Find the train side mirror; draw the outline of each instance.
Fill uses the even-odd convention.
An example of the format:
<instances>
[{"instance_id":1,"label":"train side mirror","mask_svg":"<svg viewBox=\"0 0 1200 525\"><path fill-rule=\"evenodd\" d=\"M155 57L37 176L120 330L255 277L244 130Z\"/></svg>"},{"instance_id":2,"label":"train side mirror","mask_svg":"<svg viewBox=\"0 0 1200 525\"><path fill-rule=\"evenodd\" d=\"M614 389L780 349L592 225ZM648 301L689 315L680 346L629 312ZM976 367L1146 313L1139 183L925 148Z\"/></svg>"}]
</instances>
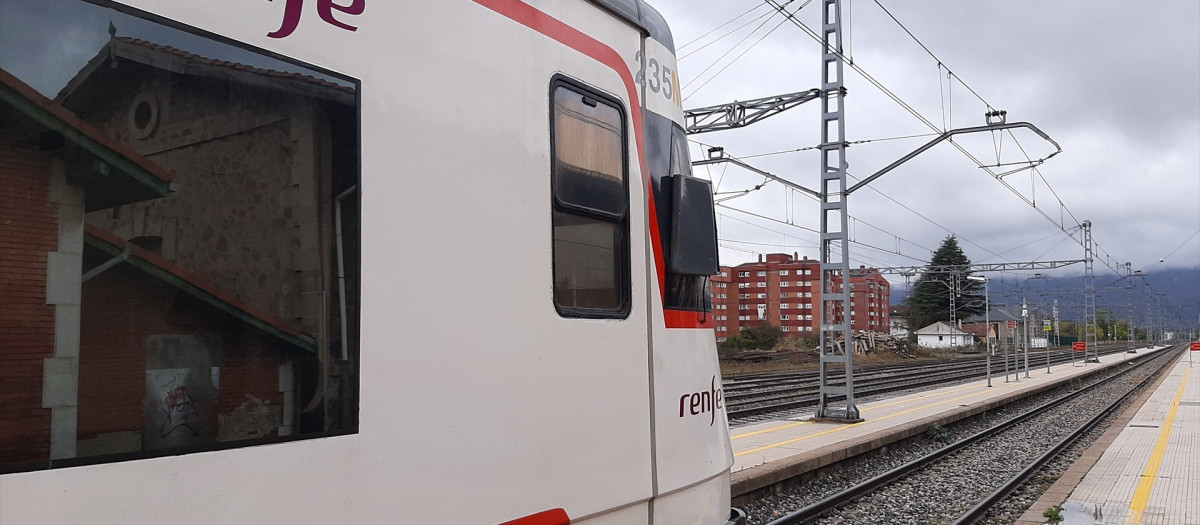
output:
<instances>
[{"instance_id":1,"label":"train side mirror","mask_svg":"<svg viewBox=\"0 0 1200 525\"><path fill-rule=\"evenodd\" d=\"M673 196L672 227L668 268L669 272L680 275L707 276L718 273L718 257L714 202L711 183L705 180L680 174L670 176Z\"/></svg>"}]
</instances>

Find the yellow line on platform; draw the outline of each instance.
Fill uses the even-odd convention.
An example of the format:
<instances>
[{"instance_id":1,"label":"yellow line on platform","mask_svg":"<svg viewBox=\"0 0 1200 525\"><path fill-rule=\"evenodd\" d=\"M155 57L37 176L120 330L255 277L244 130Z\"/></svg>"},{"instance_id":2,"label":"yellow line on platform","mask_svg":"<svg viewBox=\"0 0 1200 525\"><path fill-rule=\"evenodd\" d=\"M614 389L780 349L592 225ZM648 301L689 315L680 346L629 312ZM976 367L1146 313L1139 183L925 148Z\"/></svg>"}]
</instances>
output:
<instances>
[{"instance_id":1,"label":"yellow line on platform","mask_svg":"<svg viewBox=\"0 0 1200 525\"><path fill-rule=\"evenodd\" d=\"M1131 513L1125 523L1130 524L1140 524L1145 511L1168 445L1172 427L1189 377L1191 369L1187 368L1180 386L1172 401L1165 420L1151 454L1149 462L1135 491L1130 507Z\"/></svg>"},{"instance_id":2,"label":"yellow line on platform","mask_svg":"<svg viewBox=\"0 0 1200 525\"><path fill-rule=\"evenodd\" d=\"M900 400L889 403L871 406L862 408L860 412L866 412L896 405L916 401L928 397L939 396L976 388L978 387L966 387L945 392L923 394L919 396ZM807 424L811 424L812 420L804 420L806 421L795 422L765 429L731 436L730 440L733 440L788 429Z\"/></svg>"}]
</instances>

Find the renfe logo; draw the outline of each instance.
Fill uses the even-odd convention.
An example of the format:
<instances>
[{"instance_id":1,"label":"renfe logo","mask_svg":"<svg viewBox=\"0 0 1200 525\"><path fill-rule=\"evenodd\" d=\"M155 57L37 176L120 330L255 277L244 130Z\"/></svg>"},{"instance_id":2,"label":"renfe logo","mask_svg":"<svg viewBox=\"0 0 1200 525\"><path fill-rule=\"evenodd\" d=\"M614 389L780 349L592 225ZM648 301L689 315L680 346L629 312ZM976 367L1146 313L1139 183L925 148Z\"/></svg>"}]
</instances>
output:
<instances>
[{"instance_id":1,"label":"renfe logo","mask_svg":"<svg viewBox=\"0 0 1200 525\"><path fill-rule=\"evenodd\" d=\"M365 0L349 0L350 4L345 6L336 4L333 0L316 0L317 11L319 15L325 22L340 28L351 31L356 31L357 27L346 24L336 19L333 12L335 10L351 15L361 15L365 8ZM272 38L283 38L291 35L298 26L301 17L304 0L283 0L286 4L284 11L284 16L281 27L277 30L266 35Z\"/></svg>"},{"instance_id":2,"label":"renfe logo","mask_svg":"<svg viewBox=\"0 0 1200 525\"><path fill-rule=\"evenodd\" d=\"M687 394L683 394L680 399L679 410L679 417L683 418L687 415L698 415L708 412L710 415L710 427L715 423L716 411L723 408L723 390L716 387L716 376L714 375L711 382L710 391L705 391Z\"/></svg>"}]
</instances>

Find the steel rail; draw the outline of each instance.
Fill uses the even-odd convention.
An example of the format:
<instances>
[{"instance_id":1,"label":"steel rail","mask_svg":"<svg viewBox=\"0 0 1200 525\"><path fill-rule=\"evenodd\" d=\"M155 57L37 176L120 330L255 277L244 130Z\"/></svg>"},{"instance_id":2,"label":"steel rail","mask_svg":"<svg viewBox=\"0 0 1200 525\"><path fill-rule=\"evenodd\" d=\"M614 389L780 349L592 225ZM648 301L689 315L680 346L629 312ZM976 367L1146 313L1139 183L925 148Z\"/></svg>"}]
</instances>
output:
<instances>
[{"instance_id":1,"label":"steel rail","mask_svg":"<svg viewBox=\"0 0 1200 525\"><path fill-rule=\"evenodd\" d=\"M965 353L950 358L904 361L889 363L867 363L856 366L856 371L860 369L867 373L883 371L901 370L933 366L952 366L957 364L980 361L983 357L982 352L973 354ZM780 380L803 379L809 377L817 377L817 370L796 370L794 371L784 371L734 375L722 378L724 383L727 387L739 386L750 383L762 383ZM1101 349L1112 348L1119 345L1123 349L1129 349L1125 341L1119 341L1114 344L1104 342L1097 344ZM1051 352L1062 352L1070 349L1069 345L1051 348Z\"/></svg>"},{"instance_id":2,"label":"steel rail","mask_svg":"<svg viewBox=\"0 0 1200 525\"><path fill-rule=\"evenodd\" d=\"M1155 373L1149 375L1121 397L1041 456L1037 458L1024 469L954 522L954 525L969 525L977 522L985 517L989 509L1006 497L1023 484L1047 463L1056 457L1064 450L1092 429L1112 413L1129 398L1161 373L1164 368L1172 364L1178 359L1180 352L1184 350L1184 346L1180 345L1178 349L1167 351L1171 358L1165 359L1163 363Z\"/></svg>"},{"instance_id":3,"label":"steel rail","mask_svg":"<svg viewBox=\"0 0 1200 525\"><path fill-rule=\"evenodd\" d=\"M914 372L906 375L881 378L877 377L860 383L865 388L859 392L863 395L875 393L883 393L910 388L917 386L939 385L962 379L970 379L983 374L982 365L977 365L960 370L953 370L930 374L926 372ZM727 404L735 411L742 410L737 406L760 403L793 399L808 395L816 394L820 388L816 385L811 386L799 386L788 391L782 390L767 392L755 399L734 402L730 399L736 397L743 398L755 394L738 394L734 396L726 396ZM786 402L778 406L786 405Z\"/></svg>"},{"instance_id":4,"label":"steel rail","mask_svg":"<svg viewBox=\"0 0 1200 525\"><path fill-rule=\"evenodd\" d=\"M790 379L771 384L748 387L739 386L733 388L725 386L725 399L728 404L738 404L744 399L758 398L762 401L792 397L803 394L806 389L817 386L818 382L817 378L810 379ZM930 366L874 372L867 374L856 374L856 381L862 383L879 382L888 382L904 379L926 377L932 374L946 375L952 372L969 372L986 367L982 363L968 362L951 365ZM859 381L864 375L868 378L863 381Z\"/></svg>"},{"instance_id":5,"label":"steel rail","mask_svg":"<svg viewBox=\"0 0 1200 525\"><path fill-rule=\"evenodd\" d=\"M724 385L728 388L738 387L754 384L768 384L778 381L801 380L811 379L815 380L819 378L818 370L802 370L790 372L778 372L759 374L747 374L723 378ZM860 369L865 373L872 373L909 370L913 369L936 366L951 366L962 363L975 362L977 357L969 354L965 354L954 358L929 360L906 361L878 364L864 364L856 368L856 373Z\"/></svg>"},{"instance_id":6,"label":"steel rail","mask_svg":"<svg viewBox=\"0 0 1200 525\"><path fill-rule=\"evenodd\" d=\"M1079 390L1063 396L933 452L846 489L768 523L767 525L794 525L811 521L832 510L850 503L882 487L890 484L911 474L968 446L976 444L1088 392L1138 368L1130 367ZM1125 363L1138 359L1138 367L1163 356L1155 353L1143 361L1139 358L1131 359ZM1157 372L1149 375L1154 376L1171 360L1167 359Z\"/></svg>"},{"instance_id":7,"label":"steel rail","mask_svg":"<svg viewBox=\"0 0 1200 525\"><path fill-rule=\"evenodd\" d=\"M756 416L773 412L780 412L810 406L816 403L816 398L803 396L814 396L814 393L802 391L793 396L777 396L777 399L785 399L789 397L802 398L791 401L741 409L731 403L727 405L727 418L733 419ZM949 379L940 376L936 379L883 387L869 388L861 391L860 395L866 396L882 394L928 386L942 385L959 379L966 380L985 375L986 364L978 363L975 367L981 370L976 373L969 373L957 375L951 375ZM1073 351L1068 350L1055 353L1051 359L1052 364L1061 364L1069 361ZM1119 348L1109 346L1101 355L1109 355L1125 352L1124 346ZM773 399L765 399L761 401L749 401L738 404L746 405L769 401ZM999 365L993 362L993 373ZM873 383L877 385L884 381Z\"/></svg>"}]
</instances>

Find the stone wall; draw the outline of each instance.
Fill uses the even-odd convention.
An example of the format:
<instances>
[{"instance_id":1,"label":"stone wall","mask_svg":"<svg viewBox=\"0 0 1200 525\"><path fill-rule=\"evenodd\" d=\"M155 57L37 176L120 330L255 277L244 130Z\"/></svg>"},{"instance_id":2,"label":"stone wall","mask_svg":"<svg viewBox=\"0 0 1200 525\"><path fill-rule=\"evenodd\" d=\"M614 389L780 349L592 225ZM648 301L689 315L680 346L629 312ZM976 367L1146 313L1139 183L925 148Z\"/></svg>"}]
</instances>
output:
<instances>
[{"instance_id":1,"label":"stone wall","mask_svg":"<svg viewBox=\"0 0 1200 525\"><path fill-rule=\"evenodd\" d=\"M108 79L103 91L114 95L103 99L78 97L81 115L173 173L180 190L167 198L90 213L87 221L127 239L147 239L147 245L159 245L163 257L234 293L247 302L288 321L324 341L322 314L326 299L328 236L328 160L321 155L329 146L317 143L327 134L321 111L303 98L264 88L233 85L225 81L181 76L146 67L120 77ZM136 116L139 107L154 109Z\"/></svg>"}]
</instances>

